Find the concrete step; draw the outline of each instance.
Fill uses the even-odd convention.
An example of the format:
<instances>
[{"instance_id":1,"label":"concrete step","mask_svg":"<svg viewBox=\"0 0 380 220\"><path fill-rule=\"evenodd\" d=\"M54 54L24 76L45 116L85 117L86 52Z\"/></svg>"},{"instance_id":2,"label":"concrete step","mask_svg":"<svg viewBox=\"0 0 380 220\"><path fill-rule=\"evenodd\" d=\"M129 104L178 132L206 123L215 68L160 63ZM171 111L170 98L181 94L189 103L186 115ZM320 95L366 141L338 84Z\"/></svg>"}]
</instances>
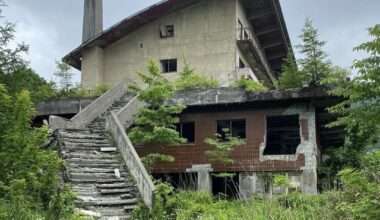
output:
<instances>
[{"instance_id":1,"label":"concrete step","mask_svg":"<svg viewBox=\"0 0 380 220\"><path fill-rule=\"evenodd\" d=\"M118 188L123 188L127 187L126 183L114 183L112 184L99 184L97 187L97 188L102 189Z\"/></svg>"},{"instance_id":2,"label":"concrete step","mask_svg":"<svg viewBox=\"0 0 380 220\"><path fill-rule=\"evenodd\" d=\"M115 173L115 169L109 168L90 168L87 167L83 168L69 168L67 171L70 173L106 173L113 174ZM121 173L125 173L125 172L124 168L123 170L118 169Z\"/></svg>"},{"instance_id":3,"label":"concrete step","mask_svg":"<svg viewBox=\"0 0 380 220\"><path fill-rule=\"evenodd\" d=\"M75 144L87 143L88 144L108 144L112 142L108 139L102 139L82 138L70 138L64 137L63 140L65 142Z\"/></svg>"},{"instance_id":4,"label":"concrete step","mask_svg":"<svg viewBox=\"0 0 380 220\"><path fill-rule=\"evenodd\" d=\"M97 199L95 200L89 200L85 201L81 200L76 200L78 201L74 202L80 206L103 206L101 207L108 206L123 206L137 204L139 200L135 199L120 199L116 200L112 199L103 199L99 200Z\"/></svg>"},{"instance_id":5,"label":"concrete step","mask_svg":"<svg viewBox=\"0 0 380 220\"><path fill-rule=\"evenodd\" d=\"M72 159L76 158L85 159L94 159L98 160L109 159L117 159L117 154L110 154L107 152L108 153L103 153L99 152L99 154L90 154L93 152L89 151L88 150L88 154L82 152L80 153L73 152L67 153L63 153L63 157L66 159Z\"/></svg>"},{"instance_id":6,"label":"concrete step","mask_svg":"<svg viewBox=\"0 0 380 220\"><path fill-rule=\"evenodd\" d=\"M119 189L100 189L100 193L103 194L125 194L133 191L133 189L131 188L123 188Z\"/></svg>"},{"instance_id":7,"label":"concrete step","mask_svg":"<svg viewBox=\"0 0 380 220\"><path fill-rule=\"evenodd\" d=\"M84 165L101 164L108 164L119 165L120 163L121 162L117 159L105 159L99 160L95 158L96 159L92 159L74 158L70 158L72 159L67 159L66 162L75 165Z\"/></svg>"}]
</instances>

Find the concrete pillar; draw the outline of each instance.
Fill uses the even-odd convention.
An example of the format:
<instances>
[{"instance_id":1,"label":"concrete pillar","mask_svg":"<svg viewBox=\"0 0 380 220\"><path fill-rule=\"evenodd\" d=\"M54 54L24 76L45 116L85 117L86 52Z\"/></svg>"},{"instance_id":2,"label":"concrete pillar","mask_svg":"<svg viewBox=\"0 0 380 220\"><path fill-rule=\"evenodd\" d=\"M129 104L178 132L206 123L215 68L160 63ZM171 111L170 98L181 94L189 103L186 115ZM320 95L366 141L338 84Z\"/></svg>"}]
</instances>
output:
<instances>
[{"instance_id":1,"label":"concrete pillar","mask_svg":"<svg viewBox=\"0 0 380 220\"><path fill-rule=\"evenodd\" d=\"M264 185L262 178L260 175L254 172L241 172L239 175L239 192L241 199L247 199L251 198L255 194L264 195L265 192Z\"/></svg>"},{"instance_id":2,"label":"concrete pillar","mask_svg":"<svg viewBox=\"0 0 380 220\"><path fill-rule=\"evenodd\" d=\"M193 165L192 168L185 170L188 172L196 172L198 177L197 186L197 190L200 191L208 192L208 193L212 194L212 182L210 172L214 171L213 170L210 164L205 164L201 165Z\"/></svg>"},{"instance_id":3,"label":"concrete pillar","mask_svg":"<svg viewBox=\"0 0 380 220\"><path fill-rule=\"evenodd\" d=\"M102 0L85 0L84 5L84 12L83 27L83 31L82 42L85 42L103 31L103 7Z\"/></svg>"}]
</instances>

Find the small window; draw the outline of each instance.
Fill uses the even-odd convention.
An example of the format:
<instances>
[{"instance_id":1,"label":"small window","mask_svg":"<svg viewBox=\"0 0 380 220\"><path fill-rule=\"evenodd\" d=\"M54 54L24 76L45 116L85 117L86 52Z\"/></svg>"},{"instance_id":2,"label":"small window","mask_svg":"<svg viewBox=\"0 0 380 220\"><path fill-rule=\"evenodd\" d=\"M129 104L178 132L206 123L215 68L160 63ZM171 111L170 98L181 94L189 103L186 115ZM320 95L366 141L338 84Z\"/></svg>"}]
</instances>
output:
<instances>
[{"instance_id":1,"label":"small window","mask_svg":"<svg viewBox=\"0 0 380 220\"><path fill-rule=\"evenodd\" d=\"M299 115L292 115L290 116L275 116L267 117L267 128L266 147L264 151L264 155L291 155L296 153L297 148L300 143L300 134Z\"/></svg>"},{"instance_id":2,"label":"small window","mask_svg":"<svg viewBox=\"0 0 380 220\"><path fill-rule=\"evenodd\" d=\"M177 124L177 129L175 129L179 132L180 136L187 139L188 143L194 143L195 139L195 123L193 122L187 122L185 123L181 123Z\"/></svg>"},{"instance_id":3,"label":"small window","mask_svg":"<svg viewBox=\"0 0 380 220\"><path fill-rule=\"evenodd\" d=\"M163 73L176 72L177 70L177 59L169 59L167 60L161 60L160 63L161 61L162 71Z\"/></svg>"},{"instance_id":4,"label":"small window","mask_svg":"<svg viewBox=\"0 0 380 220\"><path fill-rule=\"evenodd\" d=\"M174 25L163 25L162 27L161 25L160 36L161 38L174 37Z\"/></svg>"},{"instance_id":5,"label":"small window","mask_svg":"<svg viewBox=\"0 0 380 220\"><path fill-rule=\"evenodd\" d=\"M217 133L221 135L222 139L225 140L226 138L225 134L225 130L228 130L230 134L234 137L246 138L246 123L244 119L241 119L237 120L223 120L217 121Z\"/></svg>"}]
</instances>

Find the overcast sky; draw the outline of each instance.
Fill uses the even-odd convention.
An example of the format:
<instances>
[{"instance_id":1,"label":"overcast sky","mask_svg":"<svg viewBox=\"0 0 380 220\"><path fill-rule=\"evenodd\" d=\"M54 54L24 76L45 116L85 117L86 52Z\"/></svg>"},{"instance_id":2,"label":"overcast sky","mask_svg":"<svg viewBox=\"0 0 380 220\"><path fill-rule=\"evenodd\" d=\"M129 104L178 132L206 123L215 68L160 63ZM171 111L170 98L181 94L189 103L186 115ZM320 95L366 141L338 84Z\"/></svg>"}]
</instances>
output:
<instances>
[{"instance_id":1,"label":"overcast sky","mask_svg":"<svg viewBox=\"0 0 380 220\"><path fill-rule=\"evenodd\" d=\"M31 67L48 80L52 79L55 68L55 60L59 60L70 51L81 44L83 8L83 0L5 0L8 5L3 12L8 21L17 22L16 42L23 41L30 45L30 53L24 57L30 61ZM319 30L320 39L327 41L325 48L334 64L344 67L350 66L353 60L364 56L352 51L353 47L368 40L366 28L380 22L380 0L280 0L293 47L300 43L299 35L306 17L310 17L314 22L314 26ZM126 17L158 1L159 0L104 0L104 28L107 28ZM76 72L76 81L80 82L80 73Z\"/></svg>"}]
</instances>

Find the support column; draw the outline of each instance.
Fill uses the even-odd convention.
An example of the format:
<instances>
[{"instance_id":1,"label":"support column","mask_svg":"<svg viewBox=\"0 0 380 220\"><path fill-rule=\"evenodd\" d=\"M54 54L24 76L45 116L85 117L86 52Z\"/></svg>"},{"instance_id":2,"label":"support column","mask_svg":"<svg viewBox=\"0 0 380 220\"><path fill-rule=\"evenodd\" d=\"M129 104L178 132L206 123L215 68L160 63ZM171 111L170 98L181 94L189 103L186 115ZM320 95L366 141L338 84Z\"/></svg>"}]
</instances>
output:
<instances>
[{"instance_id":1,"label":"support column","mask_svg":"<svg viewBox=\"0 0 380 220\"><path fill-rule=\"evenodd\" d=\"M212 182L210 172L214 171L213 170L210 164L205 164L201 165L193 165L192 168L186 170L186 172L196 172L198 177L196 178L198 179L197 183L197 190L200 191L209 192L207 193L212 194Z\"/></svg>"},{"instance_id":2,"label":"support column","mask_svg":"<svg viewBox=\"0 0 380 220\"><path fill-rule=\"evenodd\" d=\"M84 5L83 27L83 31L82 42L85 42L103 31L103 5L102 0L85 0Z\"/></svg>"}]
</instances>

